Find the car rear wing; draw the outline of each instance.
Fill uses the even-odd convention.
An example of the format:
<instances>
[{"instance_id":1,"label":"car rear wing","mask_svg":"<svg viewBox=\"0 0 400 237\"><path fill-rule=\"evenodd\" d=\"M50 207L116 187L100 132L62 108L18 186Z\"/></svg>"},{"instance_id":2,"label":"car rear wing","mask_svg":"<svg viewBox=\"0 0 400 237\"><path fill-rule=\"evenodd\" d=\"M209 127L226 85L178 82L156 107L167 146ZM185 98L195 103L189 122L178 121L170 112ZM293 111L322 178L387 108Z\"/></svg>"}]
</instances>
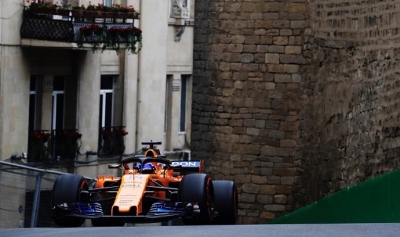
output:
<instances>
[{"instance_id":1,"label":"car rear wing","mask_svg":"<svg viewBox=\"0 0 400 237\"><path fill-rule=\"evenodd\" d=\"M194 173L204 173L204 162L203 160L200 160L196 161L171 161L171 163L170 168L174 170L174 172L180 172L181 174Z\"/></svg>"}]
</instances>

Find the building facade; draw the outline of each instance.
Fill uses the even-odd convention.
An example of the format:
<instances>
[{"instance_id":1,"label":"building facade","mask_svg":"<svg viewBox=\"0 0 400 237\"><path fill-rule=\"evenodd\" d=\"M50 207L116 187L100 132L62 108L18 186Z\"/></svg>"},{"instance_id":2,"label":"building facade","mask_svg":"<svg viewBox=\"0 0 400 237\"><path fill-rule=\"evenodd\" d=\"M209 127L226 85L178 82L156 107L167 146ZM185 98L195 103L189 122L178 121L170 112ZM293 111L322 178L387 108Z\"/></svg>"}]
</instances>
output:
<instances>
[{"instance_id":1,"label":"building facade","mask_svg":"<svg viewBox=\"0 0 400 237\"><path fill-rule=\"evenodd\" d=\"M110 21L102 17L85 18L75 17L70 13L66 16L50 13L31 14L28 10L31 3L28 1L0 0L0 117L0 150L1 160L12 161L16 157L31 166L81 174L92 178L99 174L111 174L118 175L117 171L110 172L106 164L118 162L125 155L140 152L142 141L162 141L159 149L174 159L189 157L191 106L192 65L193 59L193 27L194 1L143 0L77 0L54 2L53 4L71 4L71 6L85 6L103 4L110 7L114 5L131 6L140 14L131 19L119 21L112 16ZM136 27L142 31L142 49L136 54L122 48L118 53L114 50L93 50L93 43L85 42L80 45L76 37L80 30L91 25L97 25L106 29L113 27ZM64 36L66 23L68 34L73 33L71 40L65 40Z\"/></svg>"}]
</instances>

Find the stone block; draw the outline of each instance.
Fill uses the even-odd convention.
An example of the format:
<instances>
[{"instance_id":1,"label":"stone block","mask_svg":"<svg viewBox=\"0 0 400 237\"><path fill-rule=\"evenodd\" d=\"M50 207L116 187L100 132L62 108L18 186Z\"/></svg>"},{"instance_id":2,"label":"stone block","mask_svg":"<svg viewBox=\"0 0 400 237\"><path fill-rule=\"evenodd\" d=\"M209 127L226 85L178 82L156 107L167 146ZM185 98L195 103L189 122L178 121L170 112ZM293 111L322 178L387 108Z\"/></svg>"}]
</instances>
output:
<instances>
[{"instance_id":1,"label":"stone block","mask_svg":"<svg viewBox=\"0 0 400 237\"><path fill-rule=\"evenodd\" d=\"M263 45L267 45L272 44L273 38L272 36L260 36L260 44Z\"/></svg>"},{"instance_id":2,"label":"stone block","mask_svg":"<svg viewBox=\"0 0 400 237\"><path fill-rule=\"evenodd\" d=\"M255 21L254 22L254 28L259 29L273 29L273 21L271 20L257 20Z\"/></svg>"},{"instance_id":3,"label":"stone block","mask_svg":"<svg viewBox=\"0 0 400 237\"><path fill-rule=\"evenodd\" d=\"M279 64L279 54L275 53L266 53L265 56L265 63L274 64Z\"/></svg>"},{"instance_id":4,"label":"stone block","mask_svg":"<svg viewBox=\"0 0 400 237\"><path fill-rule=\"evenodd\" d=\"M230 65L229 63L221 62L219 64L219 70L224 71L229 71L230 69Z\"/></svg>"},{"instance_id":5,"label":"stone block","mask_svg":"<svg viewBox=\"0 0 400 237\"><path fill-rule=\"evenodd\" d=\"M270 184L274 184L279 185L281 182L281 178L278 176L269 176L268 179L267 183ZM275 185L275 192L276 192L279 193L279 192L277 192L277 190Z\"/></svg>"},{"instance_id":6,"label":"stone block","mask_svg":"<svg viewBox=\"0 0 400 237\"><path fill-rule=\"evenodd\" d=\"M281 64L267 64L268 72L275 73L283 73L284 71L284 66Z\"/></svg>"},{"instance_id":7,"label":"stone block","mask_svg":"<svg viewBox=\"0 0 400 237\"><path fill-rule=\"evenodd\" d=\"M292 54L290 55L284 54L280 54L280 58L279 59L280 63L289 64L304 64L305 61L303 55L296 55Z\"/></svg>"},{"instance_id":8,"label":"stone block","mask_svg":"<svg viewBox=\"0 0 400 237\"><path fill-rule=\"evenodd\" d=\"M268 49L268 52L271 53L284 53L284 50L285 46L274 45L270 45Z\"/></svg>"},{"instance_id":9,"label":"stone block","mask_svg":"<svg viewBox=\"0 0 400 237\"><path fill-rule=\"evenodd\" d=\"M283 147L287 147L292 148L296 146L297 145L297 141L295 140L280 140L280 146Z\"/></svg>"},{"instance_id":10,"label":"stone block","mask_svg":"<svg viewBox=\"0 0 400 237\"><path fill-rule=\"evenodd\" d=\"M285 205L279 205L273 204L271 205L266 205L264 206L264 210L267 211L276 212L285 211L286 207L285 209Z\"/></svg>"},{"instance_id":11,"label":"stone block","mask_svg":"<svg viewBox=\"0 0 400 237\"><path fill-rule=\"evenodd\" d=\"M289 46L285 46L285 54L301 54L302 52L302 46L293 46L287 45Z\"/></svg>"},{"instance_id":12,"label":"stone block","mask_svg":"<svg viewBox=\"0 0 400 237\"><path fill-rule=\"evenodd\" d=\"M261 175L266 175L267 176L272 175L272 168L261 168Z\"/></svg>"},{"instance_id":13,"label":"stone block","mask_svg":"<svg viewBox=\"0 0 400 237\"><path fill-rule=\"evenodd\" d=\"M255 20L262 20L263 18L263 14L261 13L251 13L250 15L250 19Z\"/></svg>"},{"instance_id":14,"label":"stone block","mask_svg":"<svg viewBox=\"0 0 400 237\"><path fill-rule=\"evenodd\" d=\"M255 194L241 193L238 198L239 202L246 203L251 203L255 202L255 196L256 196Z\"/></svg>"},{"instance_id":15,"label":"stone block","mask_svg":"<svg viewBox=\"0 0 400 237\"><path fill-rule=\"evenodd\" d=\"M246 183L242 185L242 192L247 193L257 194L260 190L260 185L251 183Z\"/></svg>"},{"instance_id":16,"label":"stone block","mask_svg":"<svg viewBox=\"0 0 400 237\"><path fill-rule=\"evenodd\" d=\"M284 2L267 2L264 4L264 8L263 12L281 12L284 7L285 7Z\"/></svg>"},{"instance_id":17,"label":"stone block","mask_svg":"<svg viewBox=\"0 0 400 237\"><path fill-rule=\"evenodd\" d=\"M239 127L243 126L243 120L241 119L230 119L229 122L229 126L235 127Z\"/></svg>"},{"instance_id":18,"label":"stone block","mask_svg":"<svg viewBox=\"0 0 400 237\"><path fill-rule=\"evenodd\" d=\"M259 189L259 193L262 194L268 194L272 195L276 194L276 186L274 185L260 185Z\"/></svg>"},{"instance_id":19,"label":"stone block","mask_svg":"<svg viewBox=\"0 0 400 237\"><path fill-rule=\"evenodd\" d=\"M299 13L299 12L304 13L307 11L307 4L306 2L300 3L302 2L287 2L284 7L284 11L288 12L292 12Z\"/></svg>"},{"instance_id":20,"label":"stone block","mask_svg":"<svg viewBox=\"0 0 400 237\"><path fill-rule=\"evenodd\" d=\"M251 180L254 184L266 184L267 182L267 178L266 176L252 175Z\"/></svg>"},{"instance_id":21,"label":"stone block","mask_svg":"<svg viewBox=\"0 0 400 237\"><path fill-rule=\"evenodd\" d=\"M242 54L241 57L241 62L244 63L250 63L254 62L254 55L252 54Z\"/></svg>"},{"instance_id":22,"label":"stone block","mask_svg":"<svg viewBox=\"0 0 400 237\"><path fill-rule=\"evenodd\" d=\"M259 44L260 40L259 36L246 36L245 38L245 42L243 43L250 45L255 44Z\"/></svg>"},{"instance_id":23,"label":"stone block","mask_svg":"<svg viewBox=\"0 0 400 237\"><path fill-rule=\"evenodd\" d=\"M289 195L293 193L293 186L287 185L277 185L276 188L276 193L279 194L285 194Z\"/></svg>"},{"instance_id":24,"label":"stone block","mask_svg":"<svg viewBox=\"0 0 400 237\"><path fill-rule=\"evenodd\" d=\"M292 78L291 74L278 74L280 73L276 74L275 75L274 81L277 83L282 83L291 82L291 76Z\"/></svg>"},{"instance_id":25,"label":"stone block","mask_svg":"<svg viewBox=\"0 0 400 237\"><path fill-rule=\"evenodd\" d=\"M241 53L243 50L243 45L241 44L230 44L228 47L229 52L237 53Z\"/></svg>"},{"instance_id":26,"label":"stone block","mask_svg":"<svg viewBox=\"0 0 400 237\"><path fill-rule=\"evenodd\" d=\"M295 64L284 64L284 69L285 73L292 73L292 77L291 80L293 83L293 73L298 73L299 71L299 65Z\"/></svg>"},{"instance_id":27,"label":"stone block","mask_svg":"<svg viewBox=\"0 0 400 237\"><path fill-rule=\"evenodd\" d=\"M245 40L245 36L243 35L230 35L229 37L231 45L232 44L243 44Z\"/></svg>"},{"instance_id":28,"label":"stone block","mask_svg":"<svg viewBox=\"0 0 400 237\"><path fill-rule=\"evenodd\" d=\"M255 107L254 106L254 99L252 98L245 98L244 105L249 108Z\"/></svg>"},{"instance_id":29,"label":"stone block","mask_svg":"<svg viewBox=\"0 0 400 237\"><path fill-rule=\"evenodd\" d=\"M268 20L275 20L279 19L279 13L273 12L269 12L267 13L263 13L263 19Z\"/></svg>"},{"instance_id":30,"label":"stone block","mask_svg":"<svg viewBox=\"0 0 400 237\"><path fill-rule=\"evenodd\" d=\"M306 21L304 20L293 20L295 21L291 21L290 24L290 28L294 29L298 28L296 29L301 29L305 28L306 24Z\"/></svg>"},{"instance_id":31,"label":"stone block","mask_svg":"<svg viewBox=\"0 0 400 237\"><path fill-rule=\"evenodd\" d=\"M257 203L264 204L273 204L274 199L273 196L274 195L262 195L258 194L256 200L257 198Z\"/></svg>"},{"instance_id":32,"label":"stone block","mask_svg":"<svg viewBox=\"0 0 400 237\"><path fill-rule=\"evenodd\" d=\"M255 3L251 2L242 2L240 12L249 12L254 13L252 12L257 12L255 8L255 6L256 8Z\"/></svg>"},{"instance_id":33,"label":"stone block","mask_svg":"<svg viewBox=\"0 0 400 237\"><path fill-rule=\"evenodd\" d=\"M289 41L289 38L286 36L277 36L273 37L273 44L278 45L287 45Z\"/></svg>"},{"instance_id":34,"label":"stone block","mask_svg":"<svg viewBox=\"0 0 400 237\"><path fill-rule=\"evenodd\" d=\"M273 199L274 199L275 203L280 204L287 204L287 201L288 199L286 195L275 195Z\"/></svg>"},{"instance_id":35,"label":"stone block","mask_svg":"<svg viewBox=\"0 0 400 237\"><path fill-rule=\"evenodd\" d=\"M265 90L274 90L275 88L275 83L273 82L266 82L265 85Z\"/></svg>"},{"instance_id":36,"label":"stone block","mask_svg":"<svg viewBox=\"0 0 400 237\"><path fill-rule=\"evenodd\" d=\"M293 35L293 30L289 29L281 29L280 31L280 35L283 36L288 36Z\"/></svg>"},{"instance_id":37,"label":"stone block","mask_svg":"<svg viewBox=\"0 0 400 237\"><path fill-rule=\"evenodd\" d=\"M265 211L260 214L260 218L267 219L267 220L271 220L276 218L276 214L273 212L269 212Z\"/></svg>"},{"instance_id":38,"label":"stone block","mask_svg":"<svg viewBox=\"0 0 400 237\"><path fill-rule=\"evenodd\" d=\"M242 54L238 53L229 53L228 56L228 61L232 63L236 63L240 62L240 55Z\"/></svg>"},{"instance_id":39,"label":"stone block","mask_svg":"<svg viewBox=\"0 0 400 237\"><path fill-rule=\"evenodd\" d=\"M284 185L293 185L294 183L294 177L292 176L289 176L285 177L281 177L281 184Z\"/></svg>"},{"instance_id":40,"label":"stone block","mask_svg":"<svg viewBox=\"0 0 400 237\"><path fill-rule=\"evenodd\" d=\"M246 72L254 72L259 71L259 64L251 63L247 63L249 64L244 64L243 66L243 70L241 71Z\"/></svg>"},{"instance_id":41,"label":"stone block","mask_svg":"<svg viewBox=\"0 0 400 237\"><path fill-rule=\"evenodd\" d=\"M247 128L247 132L245 132L249 135L255 136L259 136L260 132L260 129L254 128Z\"/></svg>"}]
</instances>

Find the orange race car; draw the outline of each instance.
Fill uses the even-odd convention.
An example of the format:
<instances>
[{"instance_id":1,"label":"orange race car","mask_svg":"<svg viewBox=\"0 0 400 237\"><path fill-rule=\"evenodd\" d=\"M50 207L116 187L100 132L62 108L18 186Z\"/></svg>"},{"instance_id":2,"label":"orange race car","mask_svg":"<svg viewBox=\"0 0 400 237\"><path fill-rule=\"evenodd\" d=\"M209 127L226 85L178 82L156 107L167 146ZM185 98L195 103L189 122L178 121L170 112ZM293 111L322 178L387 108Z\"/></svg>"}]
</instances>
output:
<instances>
[{"instance_id":1,"label":"orange race car","mask_svg":"<svg viewBox=\"0 0 400 237\"><path fill-rule=\"evenodd\" d=\"M81 175L69 174L60 175L54 183L52 193L52 218L57 225L67 227L74 227L81 226L86 219L91 219L93 226L122 226L126 223L162 222L180 217L185 224L235 224L238 215L237 190L234 182L226 180L212 180L204 171L204 161L169 161L154 147L162 142L141 142L150 147L144 150L144 155L137 155L123 159L121 164L110 164L109 169L123 169L123 176L119 177L98 175L93 185Z\"/></svg>"}]
</instances>

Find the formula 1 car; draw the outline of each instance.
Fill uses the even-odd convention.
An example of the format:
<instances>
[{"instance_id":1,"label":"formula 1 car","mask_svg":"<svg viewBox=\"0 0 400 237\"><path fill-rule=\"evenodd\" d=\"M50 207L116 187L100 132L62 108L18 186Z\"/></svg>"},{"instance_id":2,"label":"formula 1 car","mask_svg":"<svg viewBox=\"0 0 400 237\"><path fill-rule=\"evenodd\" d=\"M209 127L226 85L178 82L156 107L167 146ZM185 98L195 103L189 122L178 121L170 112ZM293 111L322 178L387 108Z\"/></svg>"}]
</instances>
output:
<instances>
[{"instance_id":1,"label":"formula 1 car","mask_svg":"<svg viewBox=\"0 0 400 237\"><path fill-rule=\"evenodd\" d=\"M226 180L212 180L204 171L204 161L169 161L154 146L162 143L150 141L141 144L150 146L144 150L144 155L137 155L125 158L120 164L110 164L109 169L123 169L123 176L119 177L98 175L91 186L89 180L80 175L72 174L64 174L59 176L54 183L52 193L52 217L57 226L68 227L77 227L82 225L86 219L91 219L92 226L122 226L126 223L139 223L162 222L181 217L183 223L191 225L202 224L236 224L238 213L237 189L234 182Z\"/></svg>"}]
</instances>

